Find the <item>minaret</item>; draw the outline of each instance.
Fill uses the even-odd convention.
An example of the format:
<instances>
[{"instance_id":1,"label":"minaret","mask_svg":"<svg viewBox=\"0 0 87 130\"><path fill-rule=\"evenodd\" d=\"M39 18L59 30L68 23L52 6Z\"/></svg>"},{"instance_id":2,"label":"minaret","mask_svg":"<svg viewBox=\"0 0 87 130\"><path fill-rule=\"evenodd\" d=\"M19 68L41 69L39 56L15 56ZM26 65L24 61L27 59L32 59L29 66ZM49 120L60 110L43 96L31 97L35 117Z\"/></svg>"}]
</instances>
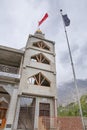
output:
<instances>
[{"instance_id":1,"label":"minaret","mask_svg":"<svg viewBox=\"0 0 87 130\"><path fill-rule=\"evenodd\" d=\"M57 115L57 107L56 102L57 98L56 89L56 77L55 58L55 43L52 41L45 39L45 36L39 28L35 33L34 35L29 35L29 37L26 45L24 57L23 62L23 67L22 72L19 89L19 93L20 93L18 106L17 111L18 113L16 114L20 117L16 117L16 122L18 118L18 122L15 123L18 125L20 124L19 118L21 119L22 117L22 120L25 116L23 118L20 113L25 110L25 114L27 110L28 109L24 109L22 105L25 105L21 102L24 100L25 102L28 102L28 98L31 99L32 99L30 104L27 105L28 108L29 106L33 108L32 111L29 107L28 112L30 112L29 118L30 118L28 122L32 122L33 123L31 123L34 129L38 129L38 120L40 116L56 117ZM27 100L25 101L25 99L27 96ZM22 109L19 109L20 108ZM31 120L32 118L32 121Z\"/></svg>"}]
</instances>

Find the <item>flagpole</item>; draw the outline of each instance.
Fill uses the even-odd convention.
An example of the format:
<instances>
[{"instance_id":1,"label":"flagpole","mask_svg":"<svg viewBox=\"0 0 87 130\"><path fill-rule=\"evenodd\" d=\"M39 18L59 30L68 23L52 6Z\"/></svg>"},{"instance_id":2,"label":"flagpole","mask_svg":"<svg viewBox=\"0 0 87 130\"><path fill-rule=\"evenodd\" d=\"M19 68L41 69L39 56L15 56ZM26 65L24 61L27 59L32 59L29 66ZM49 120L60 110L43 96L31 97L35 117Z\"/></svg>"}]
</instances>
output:
<instances>
[{"instance_id":1,"label":"flagpole","mask_svg":"<svg viewBox=\"0 0 87 130\"><path fill-rule=\"evenodd\" d=\"M62 13L62 10L60 10L60 11L62 18L65 32L65 34L67 42L69 53L71 63L73 75L74 81L74 83L76 90L78 102L80 113L81 118L83 127L83 130L85 130L85 127L83 117L82 109L80 99L78 88L77 83L75 71L73 61L70 47L67 33L65 24Z\"/></svg>"}]
</instances>

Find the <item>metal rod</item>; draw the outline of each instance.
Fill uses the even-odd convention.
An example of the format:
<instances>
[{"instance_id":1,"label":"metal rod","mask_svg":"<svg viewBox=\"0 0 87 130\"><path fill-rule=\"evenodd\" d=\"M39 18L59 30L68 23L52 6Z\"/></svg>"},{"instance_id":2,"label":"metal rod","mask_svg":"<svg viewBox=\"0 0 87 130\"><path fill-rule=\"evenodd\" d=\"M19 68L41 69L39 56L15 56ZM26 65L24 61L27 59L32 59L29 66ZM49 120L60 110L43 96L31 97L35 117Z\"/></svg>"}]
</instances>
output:
<instances>
[{"instance_id":1,"label":"metal rod","mask_svg":"<svg viewBox=\"0 0 87 130\"><path fill-rule=\"evenodd\" d=\"M83 117L82 109L80 99L78 88L77 83L75 71L73 61L70 47L67 33L65 24L62 13L62 10L60 10L60 11L62 18L65 32L67 42L69 53L71 63L73 75L75 88L76 88L77 99L79 107L81 119L82 120L83 130L85 130L85 127Z\"/></svg>"}]
</instances>

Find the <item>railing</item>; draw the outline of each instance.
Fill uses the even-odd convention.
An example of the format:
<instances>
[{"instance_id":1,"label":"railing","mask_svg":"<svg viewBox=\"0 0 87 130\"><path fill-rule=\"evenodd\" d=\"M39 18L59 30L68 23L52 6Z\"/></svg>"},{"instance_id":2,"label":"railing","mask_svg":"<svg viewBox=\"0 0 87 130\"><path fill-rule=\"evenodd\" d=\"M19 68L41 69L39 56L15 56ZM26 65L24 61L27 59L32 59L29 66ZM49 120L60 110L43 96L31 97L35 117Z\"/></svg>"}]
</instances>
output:
<instances>
[{"instance_id":1,"label":"railing","mask_svg":"<svg viewBox=\"0 0 87 130\"><path fill-rule=\"evenodd\" d=\"M6 81L15 82L19 82L20 78L19 69L20 68L16 67L5 65L0 64L0 81L4 81L8 82Z\"/></svg>"},{"instance_id":2,"label":"railing","mask_svg":"<svg viewBox=\"0 0 87 130\"><path fill-rule=\"evenodd\" d=\"M0 71L3 72L9 73L18 74L19 68L11 66L5 65L0 64Z\"/></svg>"}]
</instances>

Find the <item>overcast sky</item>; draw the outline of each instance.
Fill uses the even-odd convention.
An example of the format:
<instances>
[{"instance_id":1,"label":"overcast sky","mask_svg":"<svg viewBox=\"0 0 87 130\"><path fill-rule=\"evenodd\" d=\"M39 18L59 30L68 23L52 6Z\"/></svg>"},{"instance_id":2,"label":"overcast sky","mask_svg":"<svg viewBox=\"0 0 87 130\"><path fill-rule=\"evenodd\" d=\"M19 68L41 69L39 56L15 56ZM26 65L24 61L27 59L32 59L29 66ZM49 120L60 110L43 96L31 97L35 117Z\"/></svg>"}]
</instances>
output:
<instances>
[{"instance_id":1,"label":"overcast sky","mask_svg":"<svg viewBox=\"0 0 87 130\"><path fill-rule=\"evenodd\" d=\"M70 26L67 27L67 31L70 44L74 63L76 72L76 77L80 79L87 79L87 0L0 0L0 45L9 46L9 47L18 48L18 49L23 47L26 45L27 39L29 34L34 34L34 33L37 29L38 22L44 15L47 12L49 16L45 22L40 26L40 28L45 35L46 39L50 40L55 41L56 45L56 60L57 76L57 80L59 84L63 83L64 82L72 80L72 72L69 57L67 46L66 39L64 31L62 19L60 13L60 9L63 9L63 14L67 14L71 21Z\"/></svg>"}]
</instances>

